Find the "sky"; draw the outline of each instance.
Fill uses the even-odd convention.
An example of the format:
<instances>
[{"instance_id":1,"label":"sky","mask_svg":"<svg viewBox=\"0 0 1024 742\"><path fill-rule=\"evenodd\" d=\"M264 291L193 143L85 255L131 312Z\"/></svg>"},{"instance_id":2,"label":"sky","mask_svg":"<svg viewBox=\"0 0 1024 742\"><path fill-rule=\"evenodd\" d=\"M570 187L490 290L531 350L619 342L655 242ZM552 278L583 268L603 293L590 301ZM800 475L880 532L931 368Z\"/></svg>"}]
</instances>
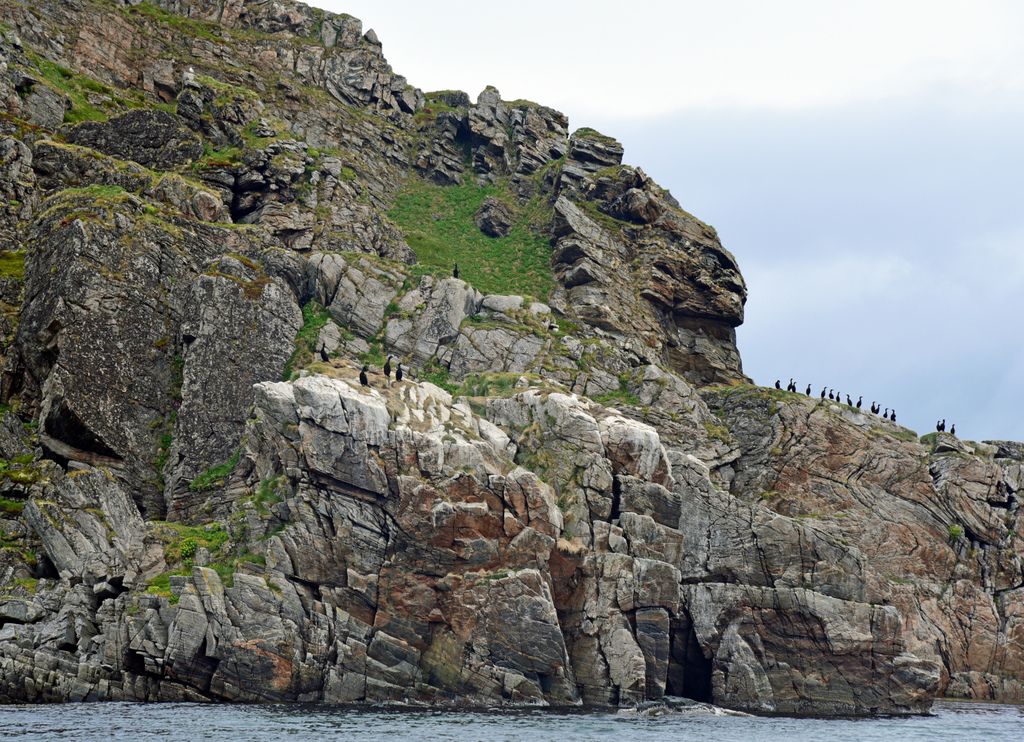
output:
<instances>
[{"instance_id":1,"label":"sky","mask_svg":"<svg viewBox=\"0 0 1024 742\"><path fill-rule=\"evenodd\" d=\"M898 421L924 434L942 417L970 439L1024 439L1024 33L1024 3L979 0L833 3L787 0L764 2L617 1L484 3L461 0L314 0L314 5L356 16L377 32L392 68L425 91L456 87L474 96L491 83L508 99L529 98L567 113L571 129L588 125L621 140L627 163L641 167L675 195L684 208L716 227L724 245L737 257L749 289L745 323L737 331L745 373L766 386L777 378L833 388L896 409Z\"/></svg>"}]
</instances>

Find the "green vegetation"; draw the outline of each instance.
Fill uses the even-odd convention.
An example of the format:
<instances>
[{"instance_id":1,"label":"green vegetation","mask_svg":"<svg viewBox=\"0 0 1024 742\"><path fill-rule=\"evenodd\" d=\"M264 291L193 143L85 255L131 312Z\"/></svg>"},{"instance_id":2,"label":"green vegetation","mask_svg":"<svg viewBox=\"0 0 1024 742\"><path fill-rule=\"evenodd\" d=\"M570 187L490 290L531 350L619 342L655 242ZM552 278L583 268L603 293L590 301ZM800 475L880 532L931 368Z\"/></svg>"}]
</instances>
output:
<instances>
[{"instance_id":1,"label":"green vegetation","mask_svg":"<svg viewBox=\"0 0 1024 742\"><path fill-rule=\"evenodd\" d=\"M546 298L553 286L549 243L539 227L551 213L539 198L516 210L516 220L509 235L502 238L492 238L483 234L475 224L474 215L486 197L492 196L513 203L508 192L497 185L480 186L473 184L442 186L411 176L398 194L389 216L402 229L424 272L449 277L454 264L458 263L462 278L484 293L517 294Z\"/></svg>"},{"instance_id":2,"label":"green vegetation","mask_svg":"<svg viewBox=\"0 0 1024 742\"><path fill-rule=\"evenodd\" d=\"M5 479L18 484L28 485L38 481L41 476L40 470L34 465L34 454L28 453L16 457L10 460L0 459L0 479Z\"/></svg>"},{"instance_id":3,"label":"green vegetation","mask_svg":"<svg viewBox=\"0 0 1024 742\"><path fill-rule=\"evenodd\" d=\"M54 90L66 96L71 101L71 107L65 111L64 119L65 123L75 123L92 120L107 120L108 113L94 104L90 99L89 93L107 95L113 100L112 90L102 83L82 75L29 51L28 56L47 85Z\"/></svg>"},{"instance_id":4,"label":"green vegetation","mask_svg":"<svg viewBox=\"0 0 1024 742\"><path fill-rule=\"evenodd\" d=\"M12 278L20 280L24 278L25 262L25 250L4 250L0 252L0 277L7 278Z\"/></svg>"},{"instance_id":5,"label":"green vegetation","mask_svg":"<svg viewBox=\"0 0 1024 742\"><path fill-rule=\"evenodd\" d=\"M958 524L952 524L948 526L947 533L949 542L954 543L958 541L963 537L965 532L963 527Z\"/></svg>"},{"instance_id":6,"label":"green vegetation","mask_svg":"<svg viewBox=\"0 0 1024 742\"><path fill-rule=\"evenodd\" d=\"M258 513L263 516L269 515L271 506L282 501L284 498L278 491L284 480L283 476L261 481L256 493L253 497L252 501Z\"/></svg>"},{"instance_id":7,"label":"green vegetation","mask_svg":"<svg viewBox=\"0 0 1024 742\"><path fill-rule=\"evenodd\" d=\"M436 358L432 358L423 368L420 375L421 380L429 382L445 390L454 395L459 392L459 386L451 381L448 369L440 364Z\"/></svg>"},{"instance_id":8,"label":"green vegetation","mask_svg":"<svg viewBox=\"0 0 1024 742\"><path fill-rule=\"evenodd\" d=\"M640 402L636 395L629 390L628 386L630 379L628 374L619 375L619 389L615 391L604 394L594 396L593 399L603 405L610 406L621 404L635 406L639 406Z\"/></svg>"},{"instance_id":9,"label":"green vegetation","mask_svg":"<svg viewBox=\"0 0 1024 742\"><path fill-rule=\"evenodd\" d=\"M215 488L223 485L227 478L236 467L240 459L241 449L237 448L229 460L223 463L212 467L193 479L189 486L189 490L197 492Z\"/></svg>"},{"instance_id":10,"label":"green vegetation","mask_svg":"<svg viewBox=\"0 0 1024 742\"><path fill-rule=\"evenodd\" d=\"M130 7L125 10L129 15L133 14L144 15L167 26L185 38L196 37L211 41L221 41L217 24L200 21L172 13L150 2L146 1Z\"/></svg>"},{"instance_id":11,"label":"green vegetation","mask_svg":"<svg viewBox=\"0 0 1024 742\"><path fill-rule=\"evenodd\" d=\"M317 339L321 330L331 319L330 315L324 307L315 301L310 301L302 308L303 324L294 338L295 349L285 365L282 378L287 381L296 377L298 369L304 367L314 360Z\"/></svg>"},{"instance_id":12,"label":"green vegetation","mask_svg":"<svg viewBox=\"0 0 1024 742\"><path fill-rule=\"evenodd\" d=\"M506 396L514 391L515 385L524 374L500 372L488 372L467 375L463 380L459 393L469 397L495 397Z\"/></svg>"},{"instance_id":13,"label":"green vegetation","mask_svg":"<svg viewBox=\"0 0 1024 742\"><path fill-rule=\"evenodd\" d=\"M705 420L703 424L709 439L716 440L726 443L731 443L732 439L729 429L724 425L715 423L709 420Z\"/></svg>"},{"instance_id":14,"label":"green vegetation","mask_svg":"<svg viewBox=\"0 0 1024 742\"><path fill-rule=\"evenodd\" d=\"M17 516L21 514L25 505L24 501L11 499L6 497L0 496L0 512L10 515Z\"/></svg>"},{"instance_id":15,"label":"green vegetation","mask_svg":"<svg viewBox=\"0 0 1024 742\"><path fill-rule=\"evenodd\" d=\"M234 561L228 559L225 553L230 536L223 524L214 522L198 526L189 526L174 522L154 522L154 534L164 543L166 563L172 568L150 580L147 586L147 593L167 597L172 604L177 603L177 597L170 591L170 577L175 576L182 576L191 574L192 561L199 548L205 548L217 560L209 566L217 571L226 585L230 585L231 576L234 572Z\"/></svg>"}]
</instances>

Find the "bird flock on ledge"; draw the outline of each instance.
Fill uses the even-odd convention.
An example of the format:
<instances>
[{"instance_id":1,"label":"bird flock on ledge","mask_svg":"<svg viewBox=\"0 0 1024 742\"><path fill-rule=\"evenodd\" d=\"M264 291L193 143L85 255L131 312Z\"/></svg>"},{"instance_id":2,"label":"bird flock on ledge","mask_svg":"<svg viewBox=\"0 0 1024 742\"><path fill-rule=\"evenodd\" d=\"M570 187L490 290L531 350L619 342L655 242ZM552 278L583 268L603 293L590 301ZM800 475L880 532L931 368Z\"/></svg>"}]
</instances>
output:
<instances>
[{"instance_id":1,"label":"bird flock on ledge","mask_svg":"<svg viewBox=\"0 0 1024 742\"><path fill-rule=\"evenodd\" d=\"M871 403L870 412L876 415L881 414L883 418L896 422L896 415L895 410L890 410L887 406L883 411L876 401ZM836 392L831 388L823 387L820 393L820 400L830 399L842 404L843 400L840 392ZM845 403L849 406L861 410L864 397L859 396L856 402L852 401L848 393L845 397ZM786 387L787 392L797 393L797 386L792 377ZM936 432L945 432L947 422L943 419L936 423ZM808 396L812 396L812 386L808 384L804 393ZM782 390L781 380L777 379L774 385L776 389ZM956 427L954 423L949 430L950 434L956 436Z\"/></svg>"}]
</instances>

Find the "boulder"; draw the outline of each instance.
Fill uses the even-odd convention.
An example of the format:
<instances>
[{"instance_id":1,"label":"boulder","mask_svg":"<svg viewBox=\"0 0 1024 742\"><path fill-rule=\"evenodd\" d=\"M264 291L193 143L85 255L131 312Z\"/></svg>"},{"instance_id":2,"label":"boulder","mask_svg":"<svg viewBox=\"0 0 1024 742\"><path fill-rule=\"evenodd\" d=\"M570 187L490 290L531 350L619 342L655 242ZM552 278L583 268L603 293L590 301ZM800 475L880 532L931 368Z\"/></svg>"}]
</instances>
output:
<instances>
[{"instance_id":1,"label":"boulder","mask_svg":"<svg viewBox=\"0 0 1024 742\"><path fill-rule=\"evenodd\" d=\"M499 200L492 197L486 197L473 217L477 226L486 236L497 238L507 236L511 230L514 216L510 208Z\"/></svg>"}]
</instances>

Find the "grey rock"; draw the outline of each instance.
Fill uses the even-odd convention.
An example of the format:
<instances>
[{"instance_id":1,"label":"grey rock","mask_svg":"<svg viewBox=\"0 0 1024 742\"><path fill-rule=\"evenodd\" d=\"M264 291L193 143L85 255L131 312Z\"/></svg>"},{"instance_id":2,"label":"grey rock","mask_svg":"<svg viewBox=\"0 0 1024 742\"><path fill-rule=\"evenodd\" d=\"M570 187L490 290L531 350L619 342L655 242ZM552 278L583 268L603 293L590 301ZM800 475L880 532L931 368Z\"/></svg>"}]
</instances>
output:
<instances>
[{"instance_id":1,"label":"grey rock","mask_svg":"<svg viewBox=\"0 0 1024 742\"><path fill-rule=\"evenodd\" d=\"M496 238L508 236L513 224L514 215L507 205L492 197L486 197L473 217L477 226L485 235Z\"/></svg>"},{"instance_id":2,"label":"grey rock","mask_svg":"<svg viewBox=\"0 0 1024 742\"><path fill-rule=\"evenodd\" d=\"M114 118L107 122L86 122L73 127L64 135L69 143L85 146L156 169L169 169L190 163L201 156L203 150L200 140L186 129L176 117L163 111L137 109Z\"/></svg>"}]
</instances>

